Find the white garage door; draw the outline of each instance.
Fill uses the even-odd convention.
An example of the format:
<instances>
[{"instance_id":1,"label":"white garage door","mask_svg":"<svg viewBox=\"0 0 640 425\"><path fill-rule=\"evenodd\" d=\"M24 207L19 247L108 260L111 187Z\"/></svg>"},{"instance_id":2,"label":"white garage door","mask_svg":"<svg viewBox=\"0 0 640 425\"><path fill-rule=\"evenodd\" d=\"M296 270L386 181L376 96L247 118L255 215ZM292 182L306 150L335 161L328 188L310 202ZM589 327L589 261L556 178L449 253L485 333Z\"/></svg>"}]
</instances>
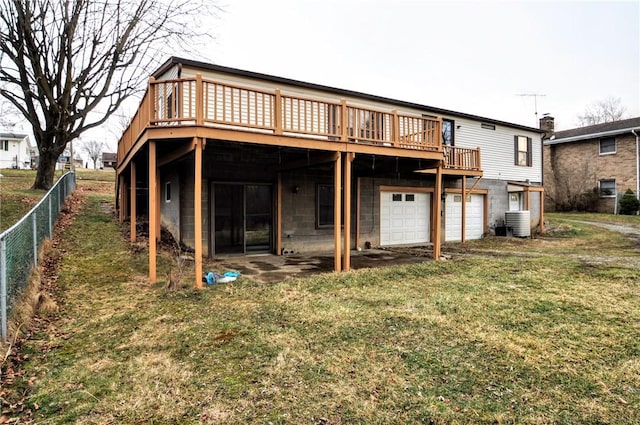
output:
<instances>
[{"instance_id":1,"label":"white garage door","mask_svg":"<svg viewBox=\"0 0 640 425\"><path fill-rule=\"evenodd\" d=\"M397 192L381 191L380 233L381 245L391 245L424 243L429 242L430 236L429 221L430 223L430 194L426 193L406 192Z\"/></svg>"},{"instance_id":2,"label":"white garage door","mask_svg":"<svg viewBox=\"0 0 640 425\"><path fill-rule=\"evenodd\" d=\"M466 207L466 221L465 225L466 229L465 236L465 240L480 239L484 232L484 195L468 195ZM460 241L462 233L462 194L447 194L445 204L445 241Z\"/></svg>"}]
</instances>

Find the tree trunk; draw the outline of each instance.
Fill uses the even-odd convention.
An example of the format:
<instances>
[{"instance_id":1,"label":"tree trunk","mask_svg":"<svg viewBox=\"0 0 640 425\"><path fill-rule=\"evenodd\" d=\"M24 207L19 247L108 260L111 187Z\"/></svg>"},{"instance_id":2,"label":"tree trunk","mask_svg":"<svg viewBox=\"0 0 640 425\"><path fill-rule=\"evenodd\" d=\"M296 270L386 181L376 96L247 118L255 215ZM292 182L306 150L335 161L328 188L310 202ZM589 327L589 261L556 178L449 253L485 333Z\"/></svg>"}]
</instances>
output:
<instances>
[{"instance_id":1,"label":"tree trunk","mask_svg":"<svg viewBox=\"0 0 640 425\"><path fill-rule=\"evenodd\" d=\"M52 152L50 149L44 152L40 152L39 156L39 160L36 177L32 189L38 189L47 190L51 188L53 184L56 163L59 156L56 152Z\"/></svg>"}]
</instances>

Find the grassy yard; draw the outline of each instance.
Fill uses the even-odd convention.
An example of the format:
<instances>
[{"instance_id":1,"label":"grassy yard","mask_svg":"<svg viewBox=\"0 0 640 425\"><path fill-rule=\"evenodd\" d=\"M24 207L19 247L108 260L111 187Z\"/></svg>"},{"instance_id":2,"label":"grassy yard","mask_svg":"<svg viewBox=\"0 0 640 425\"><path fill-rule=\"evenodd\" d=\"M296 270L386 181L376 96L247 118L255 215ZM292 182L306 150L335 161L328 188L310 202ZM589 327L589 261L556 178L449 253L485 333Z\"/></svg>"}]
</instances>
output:
<instances>
[{"instance_id":1,"label":"grassy yard","mask_svg":"<svg viewBox=\"0 0 640 425\"><path fill-rule=\"evenodd\" d=\"M23 344L24 361L20 377L4 396L7 404L25 394L24 404L33 412L32 421L41 424L78 423L82 424L143 423L172 424L404 424L409 423L462 424L488 423L561 424L640 423L640 270L633 265L639 256L638 246L616 234L595 227L563 224L552 236L530 240L494 238L473 242L455 252L451 261L314 276L268 285L258 284L245 277L198 291L188 288L167 291L163 282L151 287L145 281L146 254L132 251L104 202L113 198L107 184L83 191L81 210L56 252L64 253L58 283L61 312ZM617 256L615 264L590 261L592 254ZM551 224L562 224L564 215L554 215Z\"/></svg>"},{"instance_id":2,"label":"grassy yard","mask_svg":"<svg viewBox=\"0 0 640 425\"><path fill-rule=\"evenodd\" d=\"M43 196L46 192L39 190L34 190L30 189L35 178L35 170L28 170L0 169L0 209L0 233L13 225L33 207ZM86 184L85 186L93 190L99 188L108 190L114 184L115 172L112 170L101 170L77 169L78 180L83 180ZM56 171L55 176L56 181L63 173L63 171Z\"/></svg>"}]
</instances>

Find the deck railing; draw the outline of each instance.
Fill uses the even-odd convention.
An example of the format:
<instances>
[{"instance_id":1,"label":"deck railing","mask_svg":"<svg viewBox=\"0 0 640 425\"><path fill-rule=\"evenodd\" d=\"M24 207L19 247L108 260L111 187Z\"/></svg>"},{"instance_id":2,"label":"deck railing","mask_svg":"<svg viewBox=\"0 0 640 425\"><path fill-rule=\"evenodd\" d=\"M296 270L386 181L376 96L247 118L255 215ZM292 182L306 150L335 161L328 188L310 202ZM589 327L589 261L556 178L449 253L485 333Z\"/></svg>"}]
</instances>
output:
<instances>
[{"instance_id":1,"label":"deck railing","mask_svg":"<svg viewBox=\"0 0 640 425\"><path fill-rule=\"evenodd\" d=\"M442 151L442 119L399 113L395 110L380 110L348 103L345 99L334 101L281 93L278 89L272 91L204 79L199 75L194 78L188 78L156 81L152 78L139 108L118 144L118 164L122 161L135 142L146 129L171 126L205 126L309 138L339 142L360 143L427 151ZM479 169L479 151L454 149L445 154L449 168Z\"/></svg>"},{"instance_id":2,"label":"deck railing","mask_svg":"<svg viewBox=\"0 0 640 425\"><path fill-rule=\"evenodd\" d=\"M450 169L474 171L478 171L481 170L480 149L465 148L453 146L444 146L445 168Z\"/></svg>"}]
</instances>

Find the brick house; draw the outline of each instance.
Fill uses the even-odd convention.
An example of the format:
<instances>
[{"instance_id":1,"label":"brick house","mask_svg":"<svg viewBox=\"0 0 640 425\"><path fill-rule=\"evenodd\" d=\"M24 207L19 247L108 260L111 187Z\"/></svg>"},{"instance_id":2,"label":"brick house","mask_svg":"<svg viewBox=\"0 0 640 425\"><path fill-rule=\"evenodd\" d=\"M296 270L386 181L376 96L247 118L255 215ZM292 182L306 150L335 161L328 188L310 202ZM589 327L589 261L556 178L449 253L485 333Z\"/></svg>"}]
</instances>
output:
<instances>
[{"instance_id":1,"label":"brick house","mask_svg":"<svg viewBox=\"0 0 640 425\"><path fill-rule=\"evenodd\" d=\"M201 286L202 258L241 255L333 251L335 271L350 270L350 250L370 246L429 245L438 260L442 242L478 239L504 226L506 211L525 217L523 223L533 231L543 228L542 130L498 120L363 93L173 57L150 77L148 89L133 119L118 142L117 165L117 200L120 222L130 219L131 239L135 242L137 217L149 220L149 279L156 280L156 243L162 226L195 252L195 283Z\"/></svg>"},{"instance_id":2,"label":"brick house","mask_svg":"<svg viewBox=\"0 0 640 425\"><path fill-rule=\"evenodd\" d=\"M640 182L639 177L640 164L639 153L640 117L567 130L554 132L553 117L543 117L540 121L540 128L545 131L543 154L544 185L546 196L546 206L548 210L565 209L571 204L570 197L575 197L583 193L590 193L590 206L596 211L606 213L617 213L618 201L627 189L631 189L638 196Z\"/></svg>"}]
</instances>

